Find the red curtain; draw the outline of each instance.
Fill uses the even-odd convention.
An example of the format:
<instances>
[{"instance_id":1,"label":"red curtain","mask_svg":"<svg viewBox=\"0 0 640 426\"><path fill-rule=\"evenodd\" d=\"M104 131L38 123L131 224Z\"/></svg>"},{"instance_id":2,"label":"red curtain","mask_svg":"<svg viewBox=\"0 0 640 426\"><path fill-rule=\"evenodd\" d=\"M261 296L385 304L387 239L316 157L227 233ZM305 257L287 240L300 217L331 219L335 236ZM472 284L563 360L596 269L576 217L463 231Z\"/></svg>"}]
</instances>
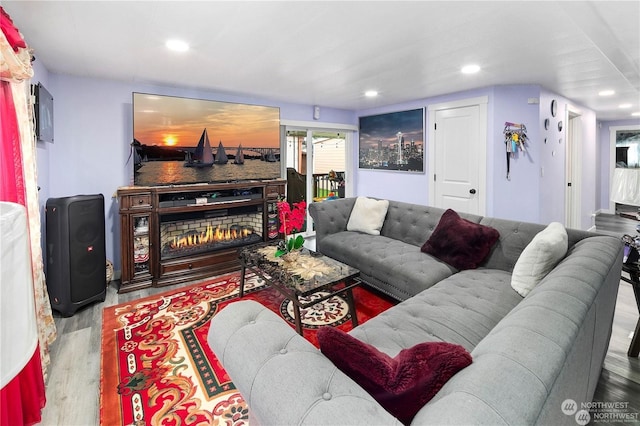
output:
<instances>
[{"instance_id":1,"label":"red curtain","mask_svg":"<svg viewBox=\"0 0 640 426\"><path fill-rule=\"evenodd\" d=\"M32 425L41 421L41 411L46 402L45 389L39 347L36 347L34 354L23 369L7 384L0 391L0 425ZM5 81L0 81L0 117L2 121L0 152L0 201L12 202L26 205L19 132L16 114L11 90L10 83ZM2 350L12 350L6 347Z\"/></svg>"},{"instance_id":2,"label":"red curtain","mask_svg":"<svg viewBox=\"0 0 640 426\"><path fill-rule=\"evenodd\" d=\"M46 402L45 387L39 345L21 371L0 389L0 425L32 425L41 421L41 411ZM20 131L10 81L1 80L0 85L0 137L0 201L11 202L27 206L24 178L20 135ZM15 51L19 47L27 47L23 39L4 10L0 7L0 25L2 33ZM11 351L10 347L4 346L2 351ZM3 300L2 303L11 303Z\"/></svg>"},{"instance_id":3,"label":"red curtain","mask_svg":"<svg viewBox=\"0 0 640 426\"><path fill-rule=\"evenodd\" d=\"M23 370L0 391L0 425L32 425L41 422L41 411L46 402L45 389L41 366L40 350L37 346L34 354Z\"/></svg>"},{"instance_id":4,"label":"red curtain","mask_svg":"<svg viewBox=\"0 0 640 426\"><path fill-rule=\"evenodd\" d=\"M10 83L6 81L0 81L0 115L2 131L1 135L2 139L0 157L0 201L4 201L17 203L25 205L25 191L22 167L22 159L20 145L20 138L17 120Z\"/></svg>"}]
</instances>

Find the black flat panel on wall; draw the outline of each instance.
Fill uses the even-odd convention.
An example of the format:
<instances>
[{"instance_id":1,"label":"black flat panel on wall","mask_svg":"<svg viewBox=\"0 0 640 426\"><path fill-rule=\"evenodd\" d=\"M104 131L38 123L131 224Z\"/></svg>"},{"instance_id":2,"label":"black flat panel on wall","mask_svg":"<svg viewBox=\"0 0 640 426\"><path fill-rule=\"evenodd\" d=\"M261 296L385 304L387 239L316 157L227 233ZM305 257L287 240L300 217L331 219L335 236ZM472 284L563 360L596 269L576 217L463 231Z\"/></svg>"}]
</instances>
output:
<instances>
[{"instance_id":1,"label":"black flat panel on wall","mask_svg":"<svg viewBox=\"0 0 640 426\"><path fill-rule=\"evenodd\" d=\"M46 281L52 308L67 316L73 315L80 307L97 300L104 301L106 294L106 264L104 198L102 194L97 194L48 199L46 206L46 236L47 256Z\"/></svg>"}]
</instances>

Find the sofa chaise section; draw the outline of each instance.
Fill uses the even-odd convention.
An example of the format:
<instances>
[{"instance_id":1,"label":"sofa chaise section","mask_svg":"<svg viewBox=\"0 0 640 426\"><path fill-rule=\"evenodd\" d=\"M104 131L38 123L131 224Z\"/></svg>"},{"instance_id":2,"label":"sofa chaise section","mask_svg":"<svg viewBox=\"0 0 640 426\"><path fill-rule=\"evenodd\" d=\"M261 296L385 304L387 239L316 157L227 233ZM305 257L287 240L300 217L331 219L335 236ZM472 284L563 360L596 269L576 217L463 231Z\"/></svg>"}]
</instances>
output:
<instances>
[{"instance_id":1,"label":"sofa chaise section","mask_svg":"<svg viewBox=\"0 0 640 426\"><path fill-rule=\"evenodd\" d=\"M214 318L208 337L208 344L214 351L249 405L252 424L270 424L293 425L297 424L354 425L401 425L401 423L387 412L365 391L342 372L314 346L269 309L254 301L247 300L237 302L221 310Z\"/></svg>"},{"instance_id":2,"label":"sofa chaise section","mask_svg":"<svg viewBox=\"0 0 640 426\"><path fill-rule=\"evenodd\" d=\"M413 424L506 424L575 425L575 419L562 413L561 405L564 400L572 399L578 403L591 401L598 381L610 338L620 273L621 257L620 245L614 237L592 236L575 244L565 258L542 282L502 319L472 351L473 363L453 377L417 415ZM453 406L460 408L453 411L446 409Z\"/></svg>"}]
</instances>

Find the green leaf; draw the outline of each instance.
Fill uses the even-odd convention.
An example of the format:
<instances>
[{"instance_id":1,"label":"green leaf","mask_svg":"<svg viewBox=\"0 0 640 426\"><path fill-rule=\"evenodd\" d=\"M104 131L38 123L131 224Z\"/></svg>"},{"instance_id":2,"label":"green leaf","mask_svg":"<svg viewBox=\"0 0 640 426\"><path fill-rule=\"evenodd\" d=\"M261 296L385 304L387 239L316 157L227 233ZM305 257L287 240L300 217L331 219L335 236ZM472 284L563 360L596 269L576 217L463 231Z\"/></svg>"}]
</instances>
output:
<instances>
[{"instance_id":1,"label":"green leaf","mask_svg":"<svg viewBox=\"0 0 640 426\"><path fill-rule=\"evenodd\" d=\"M279 249L277 249L275 253L275 257L279 257L287 253L287 251Z\"/></svg>"},{"instance_id":2,"label":"green leaf","mask_svg":"<svg viewBox=\"0 0 640 426\"><path fill-rule=\"evenodd\" d=\"M294 243L294 249L299 249L303 246L304 242L304 239L302 235L298 235L295 240Z\"/></svg>"}]
</instances>

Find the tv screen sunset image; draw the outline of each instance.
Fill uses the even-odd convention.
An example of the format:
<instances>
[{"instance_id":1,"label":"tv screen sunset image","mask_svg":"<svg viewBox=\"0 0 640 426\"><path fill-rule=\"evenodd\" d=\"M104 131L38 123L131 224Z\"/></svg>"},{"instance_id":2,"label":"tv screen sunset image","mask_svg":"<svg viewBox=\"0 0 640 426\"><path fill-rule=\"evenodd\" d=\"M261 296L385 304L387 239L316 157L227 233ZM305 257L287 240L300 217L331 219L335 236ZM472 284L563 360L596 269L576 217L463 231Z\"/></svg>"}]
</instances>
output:
<instances>
[{"instance_id":1,"label":"tv screen sunset image","mask_svg":"<svg viewBox=\"0 0 640 426\"><path fill-rule=\"evenodd\" d=\"M134 184L143 186L244 180L251 179L272 179L280 177L279 108L273 107L138 93L133 93L133 133L132 152L134 159Z\"/></svg>"}]
</instances>

